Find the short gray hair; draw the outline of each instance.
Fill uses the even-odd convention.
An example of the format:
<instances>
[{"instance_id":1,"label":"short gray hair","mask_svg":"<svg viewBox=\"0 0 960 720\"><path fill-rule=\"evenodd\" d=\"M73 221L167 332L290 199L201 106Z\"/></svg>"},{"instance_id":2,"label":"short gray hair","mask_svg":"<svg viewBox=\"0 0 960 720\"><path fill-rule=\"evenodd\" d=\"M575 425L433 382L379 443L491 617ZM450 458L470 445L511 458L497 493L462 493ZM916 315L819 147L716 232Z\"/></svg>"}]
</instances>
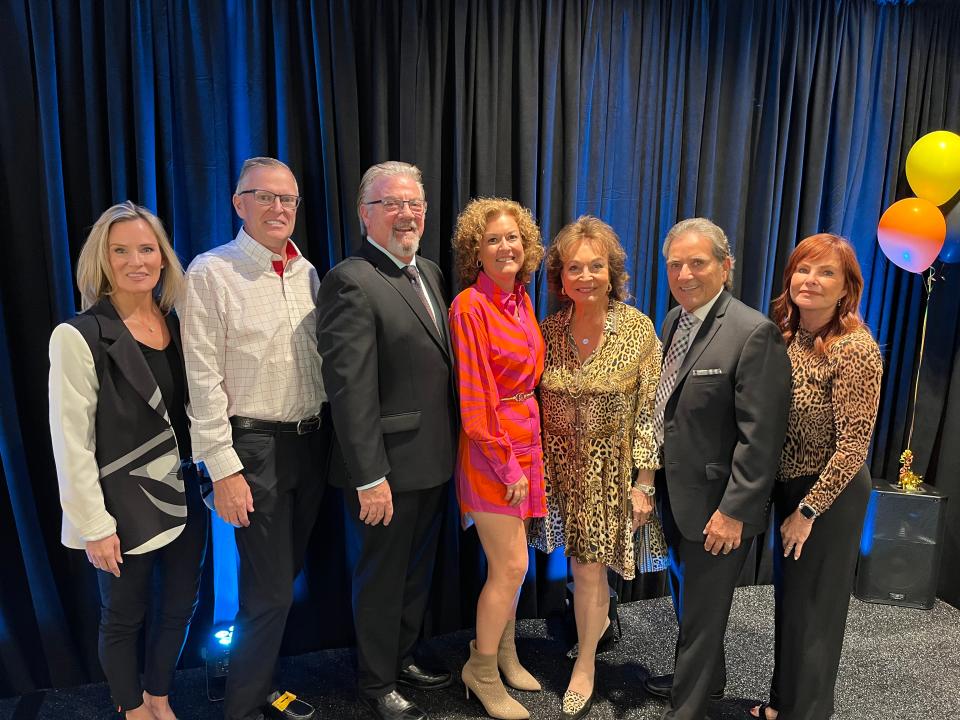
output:
<instances>
[{"instance_id":1,"label":"short gray hair","mask_svg":"<svg viewBox=\"0 0 960 720\"><path fill-rule=\"evenodd\" d=\"M235 190L235 194L239 194L242 189L242 183L245 177L252 171L257 168L263 167L270 168L281 168L287 170L294 178L296 183L296 177L288 165L277 159L269 157L253 157L244 161L238 177Z\"/></svg>"},{"instance_id":2,"label":"short gray hair","mask_svg":"<svg viewBox=\"0 0 960 720\"><path fill-rule=\"evenodd\" d=\"M731 251L728 239L723 229L707 218L698 217L679 221L668 232L663 243L662 254L666 260L671 244L676 238L688 233L694 233L710 240L712 253L717 260L722 263L726 260L730 259L730 271L725 282L726 289L730 290L733 286L733 269L735 261Z\"/></svg>"},{"instance_id":3,"label":"short gray hair","mask_svg":"<svg viewBox=\"0 0 960 720\"><path fill-rule=\"evenodd\" d=\"M366 228L359 211L364 203L364 199L371 186L377 179L382 177L403 175L411 177L415 181L422 196L425 200L425 192L422 180L422 173L417 166L399 161L388 161L371 166L365 173L361 180L357 198L357 212L362 236L366 236Z\"/></svg>"}]
</instances>

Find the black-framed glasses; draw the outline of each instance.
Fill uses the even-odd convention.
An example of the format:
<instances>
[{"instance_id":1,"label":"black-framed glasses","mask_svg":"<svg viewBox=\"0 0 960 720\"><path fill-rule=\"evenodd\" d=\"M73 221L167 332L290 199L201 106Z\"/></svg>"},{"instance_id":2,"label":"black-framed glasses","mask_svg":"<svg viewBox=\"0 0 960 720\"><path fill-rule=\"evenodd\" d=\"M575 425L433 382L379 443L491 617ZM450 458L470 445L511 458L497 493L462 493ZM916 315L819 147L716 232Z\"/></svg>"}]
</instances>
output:
<instances>
[{"instance_id":1,"label":"black-framed glasses","mask_svg":"<svg viewBox=\"0 0 960 720\"><path fill-rule=\"evenodd\" d=\"M378 200L364 202L365 205L381 204L384 210L389 213L399 213L406 204L414 215L420 215L424 213L427 207L427 202L422 199L414 199L406 200L390 197L386 197Z\"/></svg>"},{"instance_id":2,"label":"black-framed glasses","mask_svg":"<svg viewBox=\"0 0 960 720\"><path fill-rule=\"evenodd\" d=\"M281 205L284 209L295 210L302 201L302 197L298 195L282 194L277 194L270 191L259 189L248 189L237 193L237 195L249 194L253 194L255 202L264 206L272 206L278 197Z\"/></svg>"}]
</instances>

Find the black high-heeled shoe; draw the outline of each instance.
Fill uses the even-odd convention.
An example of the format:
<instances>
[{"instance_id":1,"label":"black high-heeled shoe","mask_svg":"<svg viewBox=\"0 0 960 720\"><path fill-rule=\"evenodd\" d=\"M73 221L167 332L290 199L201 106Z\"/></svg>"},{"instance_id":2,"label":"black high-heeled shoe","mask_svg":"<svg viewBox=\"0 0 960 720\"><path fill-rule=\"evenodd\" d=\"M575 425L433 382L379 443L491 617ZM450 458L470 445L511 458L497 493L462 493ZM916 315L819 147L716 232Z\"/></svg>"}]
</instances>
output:
<instances>
[{"instance_id":1,"label":"black high-heeled shoe","mask_svg":"<svg viewBox=\"0 0 960 720\"><path fill-rule=\"evenodd\" d=\"M766 713L767 709L772 709L776 711L776 709L771 706L769 702L762 702L756 708L758 712L756 716L753 715L753 707L749 712L749 717L756 717L762 720L768 720Z\"/></svg>"},{"instance_id":2,"label":"black high-heeled shoe","mask_svg":"<svg viewBox=\"0 0 960 720\"><path fill-rule=\"evenodd\" d=\"M620 640L622 636L622 631L618 612L615 617L617 629L618 630L614 631L614 623L608 618L607 624L598 642L596 653L597 655L611 651ZM575 643L566 655L569 659L574 660L578 657L579 651L579 643Z\"/></svg>"}]
</instances>

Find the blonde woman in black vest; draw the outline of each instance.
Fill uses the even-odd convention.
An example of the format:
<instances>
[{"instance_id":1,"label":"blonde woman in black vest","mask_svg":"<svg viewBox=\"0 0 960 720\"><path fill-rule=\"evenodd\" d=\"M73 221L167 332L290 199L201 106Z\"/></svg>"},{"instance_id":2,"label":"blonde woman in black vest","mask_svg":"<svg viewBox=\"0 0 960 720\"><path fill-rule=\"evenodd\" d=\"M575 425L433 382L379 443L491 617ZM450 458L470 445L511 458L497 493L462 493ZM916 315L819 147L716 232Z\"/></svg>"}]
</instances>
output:
<instances>
[{"instance_id":1,"label":"blonde woman in black vest","mask_svg":"<svg viewBox=\"0 0 960 720\"><path fill-rule=\"evenodd\" d=\"M191 464L182 462L190 457L186 388L178 322L171 312L182 287L183 271L158 217L127 201L107 209L95 223L81 251L76 272L84 312L55 328L50 340L50 424L63 512L62 544L83 551L96 570L101 597L99 656L116 708L132 720L175 720L168 698L174 672L196 603L209 522ZM143 626L147 627L142 679L139 668L138 637ZM159 572L163 583L158 592L153 591L154 572Z\"/></svg>"}]
</instances>

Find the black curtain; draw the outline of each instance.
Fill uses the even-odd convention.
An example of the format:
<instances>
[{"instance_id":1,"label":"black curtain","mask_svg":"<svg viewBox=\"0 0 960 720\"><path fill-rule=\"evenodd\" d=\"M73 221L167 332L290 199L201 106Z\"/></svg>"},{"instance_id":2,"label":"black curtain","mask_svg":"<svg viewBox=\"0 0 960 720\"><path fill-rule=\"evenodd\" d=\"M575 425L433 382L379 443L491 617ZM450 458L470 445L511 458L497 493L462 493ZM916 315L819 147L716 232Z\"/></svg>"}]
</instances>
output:
<instances>
[{"instance_id":1,"label":"black curtain","mask_svg":"<svg viewBox=\"0 0 960 720\"><path fill-rule=\"evenodd\" d=\"M845 0L475 0L235 1L9 0L0 7L0 215L7 221L0 275L0 547L0 695L99 678L95 649L97 595L86 559L59 545L60 511L47 427L46 348L51 328L77 310L72 268L89 226L107 205L128 198L153 208L164 220L183 260L232 238L238 226L228 199L240 165L248 155L274 155L291 164L305 197L294 238L322 273L357 246L355 195L363 169L386 158L415 162L422 168L430 205L422 251L452 275L449 240L456 214L470 197L507 195L532 208L547 239L580 213L593 213L613 224L627 248L635 303L659 324L670 302L658 246L677 219L708 215L726 229L734 245L736 291L744 301L764 311L780 289L784 261L798 239L824 229L848 236L857 248L867 282L862 311L883 349L886 375L871 464L875 476L894 477L903 446L925 301L920 279L888 264L876 243L876 224L885 206L909 193L902 171L907 151L920 134L937 129L960 131L960 10L950 2ZM960 486L960 370L953 358L960 343L960 267L946 266L934 292L913 444L917 470L948 493ZM342 498L332 490L325 501L283 647L288 652L350 644L349 571L352 543L344 528ZM451 497L427 632L470 626L483 571L475 533L460 534ZM563 607L564 558L536 556L522 596L521 614L541 616ZM194 664L221 599L228 596L231 555L218 549L207 569L199 611L184 660ZM951 508L940 596L960 604L960 508ZM624 600L661 591L661 577L617 584ZM542 272L532 287L541 316L551 309Z\"/></svg>"}]
</instances>

